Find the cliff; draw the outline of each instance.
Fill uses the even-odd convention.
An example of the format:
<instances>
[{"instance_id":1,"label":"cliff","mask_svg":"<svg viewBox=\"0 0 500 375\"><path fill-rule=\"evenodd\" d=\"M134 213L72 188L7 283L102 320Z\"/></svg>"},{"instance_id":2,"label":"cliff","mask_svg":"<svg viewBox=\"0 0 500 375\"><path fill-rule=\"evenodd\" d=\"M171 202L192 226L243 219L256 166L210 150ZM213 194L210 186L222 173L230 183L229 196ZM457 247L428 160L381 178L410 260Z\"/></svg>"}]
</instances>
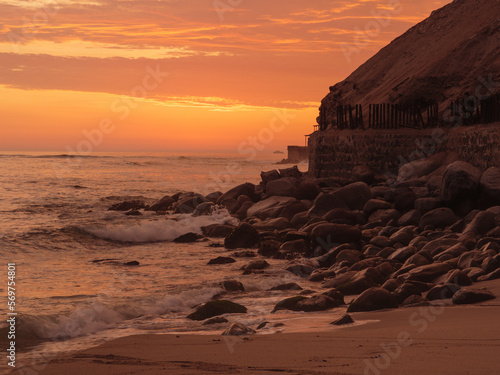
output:
<instances>
[{"instance_id":1,"label":"cliff","mask_svg":"<svg viewBox=\"0 0 500 375\"><path fill-rule=\"evenodd\" d=\"M330 87L330 93L322 100L320 110L325 111L324 121L326 126L333 122L337 105L345 104L391 103L398 104L422 104L434 101L438 101L440 111L448 107L452 100L469 95L486 95L500 91L500 0L456 0L451 3L433 12L430 17L416 25L385 47L355 71L345 80Z\"/></svg>"}]
</instances>

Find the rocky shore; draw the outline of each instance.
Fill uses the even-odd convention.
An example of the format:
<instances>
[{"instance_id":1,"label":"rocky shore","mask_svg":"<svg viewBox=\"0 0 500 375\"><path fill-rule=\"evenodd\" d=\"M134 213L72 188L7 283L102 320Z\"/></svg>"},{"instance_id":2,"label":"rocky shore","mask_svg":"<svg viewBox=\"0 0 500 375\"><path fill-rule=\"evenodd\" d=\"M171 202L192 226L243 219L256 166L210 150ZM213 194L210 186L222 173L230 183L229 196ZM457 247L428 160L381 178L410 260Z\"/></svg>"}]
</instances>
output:
<instances>
[{"instance_id":1,"label":"rocky shore","mask_svg":"<svg viewBox=\"0 0 500 375\"><path fill-rule=\"evenodd\" d=\"M362 166L355 169L355 178L313 178L300 172L297 167L261 172L261 184L244 183L226 192L215 192L205 196L191 192L166 196L149 207L140 201L124 202L109 208L140 216L142 210L191 214L195 216L210 214L218 206L223 207L240 220L240 225L215 224L203 228L203 234L187 233L179 237L176 242L202 241L206 237L220 240L209 245L226 248L228 255L215 258L206 265L233 263L236 256L253 258L241 270L242 274L264 273L269 265L265 258L282 259L286 270L307 280L321 284L325 291L320 294L305 291L296 283L280 285L279 290L297 290L297 295L279 302L273 310L320 311L346 306L345 296L357 296L347 307L347 312L354 312L427 305L449 298L453 304L468 304L496 298L490 291L481 288L480 282L500 278L500 168L494 167L482 172L451 154L439 154L406 164L400 170L397 179L390 181ZM226 300L228 294L198 307L188 318L202 321L227 313L246 313L245 307ZM228 292L245 292L238 280L227 280L221 284ZM232 335L253 333L253 329L233 324L225 333ZM347 316L339 324L352 321Z\"/></svg>"}]
</instances>

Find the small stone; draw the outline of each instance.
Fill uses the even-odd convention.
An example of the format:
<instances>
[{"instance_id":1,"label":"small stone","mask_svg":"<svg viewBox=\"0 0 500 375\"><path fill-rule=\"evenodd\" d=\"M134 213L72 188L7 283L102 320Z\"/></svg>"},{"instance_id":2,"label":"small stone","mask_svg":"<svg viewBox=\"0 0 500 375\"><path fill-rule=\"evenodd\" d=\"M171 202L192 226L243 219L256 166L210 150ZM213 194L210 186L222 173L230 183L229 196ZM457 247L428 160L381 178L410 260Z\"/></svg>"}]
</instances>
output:
<instances>
[{"instance_id":1,"label":"small stone","mask_svg":"<svg viewBox=\"0 0 500 375\"><path fill-rule=\"evenodd\" d=\"M341 325L351 324L355 322L354 321L352 317L348 314L345 314L340 318L330 323L332 325L340 326Z\"/></svg>"}]
</instances>

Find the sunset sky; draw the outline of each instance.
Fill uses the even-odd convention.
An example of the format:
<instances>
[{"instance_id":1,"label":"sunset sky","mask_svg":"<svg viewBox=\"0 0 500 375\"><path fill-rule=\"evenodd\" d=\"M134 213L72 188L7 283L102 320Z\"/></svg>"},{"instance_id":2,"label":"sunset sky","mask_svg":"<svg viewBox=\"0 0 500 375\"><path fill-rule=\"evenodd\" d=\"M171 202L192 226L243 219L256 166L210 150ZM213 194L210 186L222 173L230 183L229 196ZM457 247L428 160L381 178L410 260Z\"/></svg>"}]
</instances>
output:
<instances>
[{"instance_id":1,"label":"sunset sky","mask_svg":"<svg viewBox=\"0 0 500 375\"><path fill-rule=\"evenodd\" d=\"M287 144L304 144L304 135L312 132L320 101L327 93L330 86L343 79L387 43L450 1L422 0L363 0L341 1L311 0L53 0L40 1L0 0L0 113L0 150L83 151L183 151L192 150L237 152L244 142L257 141L261 152L285 148Z\"/></svg>"}]
</instances>

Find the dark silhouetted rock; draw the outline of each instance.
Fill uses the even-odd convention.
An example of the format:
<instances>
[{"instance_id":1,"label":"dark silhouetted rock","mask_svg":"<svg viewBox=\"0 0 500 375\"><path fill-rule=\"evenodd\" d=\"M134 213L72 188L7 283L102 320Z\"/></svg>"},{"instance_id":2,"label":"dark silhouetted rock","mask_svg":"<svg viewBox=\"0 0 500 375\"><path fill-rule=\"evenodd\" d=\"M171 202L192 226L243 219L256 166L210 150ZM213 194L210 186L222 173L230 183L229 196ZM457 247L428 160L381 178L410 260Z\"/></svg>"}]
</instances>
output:
<instances>
[{"instance_id":1,"label":"dark silhouetted rock","mask_svg":"<svg viewBox=\"0 0 500 375\"><path fill-rule=\"evenodd\" d=\"M302 172L300 172L297 166L293 166L293 167L283 169L279 169L280 175L283 177L289 177L298 178L298 179L302 178Z\"/></svg>"},{"instance_id":2,"label":"dark silhouetted rock","mask_svg":"<svg viewBox=\"0 0 500 375\"><path fill-rule=\"evenodd\" d=\"M263 270L269 267L269 263L264 260L255 260L246 265L241 268L244 272L244 274L248 274L253 272L251 271L259 270Z\"/></svg>"},{"instance_id":3,"label":"dark silhouetted rock","mask_svg":"<svg viewBox=\"0 0 500 375\"><path fill-rule=\"evenodd\" d=\"M406 226L415 225L415 226L419 225L419 224L421 218L421 214L416 210L412 210L402 215L398 220L398 225L403 227Z\"/></svg>"},{"instance_id":4,"label":"dark silhouetted rock","mask_svg":"<svg viewBox=\"0 0 500 375\"><path fill-rule=\"evenodd\" d=\"M185 234L184 234L174 239L173 242L178 243L190 243L195 242L197 241L199 237L196 233L190 232Z\"/></svg>"},{"instance_id":5,"label":"dark silhouetted rock","mask_svg":"<svg viewBox=\"0 0 500 375\"><path fill-rule=\"evenodd\" d=\"M338 197L331 194L321 192L316 198L313 203L313 206L309 209L309 213L311 217L322 217L329 211L335 208L344 208L348 209L349 207L342 199Z\"/></svg>"},{"instance_id":6,"label":"dark silhouetted rock","mask_svg":"<svg viewBox=\"0 0 500 375\"><path fill-rule=\"evenodd\" d=\"M462 288L453 295L452 300L453 303L458 305L465 304L470 304L482 302L490 300L495 298L495 295L487 289L485 289Z\"/></svg>"},{"instance_id":7,"label":"dark silhouetted rock","mask_svg":"<svg viewBox=\"0 0 500 375\"><path fill-rule=\"evenodd\" d=\"M480 181L480 187L481 201L487 206L495 206L500 205L500 168L496 167L489 167L482 175Z\"/></svg>"},{"instance_id":8,"label":"dark silhouetted rock","mask_svg":"<svg viewBox=\"0 0 500 375\"><path fill-rule=\"evenodd\" d=\"M325 294L321 294L299 301L295 306L294 311L302 311L307 312L322 311L330 309L341 306L342 304Z\"/></svg>"},{"instance_id":9,"label":"dark silhouetted rock","mask_svg":"<svg viewBox=\"0 0 500 375\"><path fill-rule=\"evenodd\" d=\"M365 204L363 208L363 212L368 216L369 216L373 213L378 210L384 210L392 208L392 204L383 200L379 199L369 199Z\"/></svg>"},{"instance_id":10,"label":"dark silhouetted rock","mask_svg":"<svg viewBox=\"0 0 500 375\"><path fill-rule=\"evenodd\" d=\"M174 203L172 207L176 214L192 214L197 206L203 203L207 202L207 199L203 196L199 194L191 194L187 193L187 194L180 196L178 201Z\"/></svg>"},{"instance_id":11,"label":"dark silhouetted rock","mask_svg":"<svg viewBox=\"0 0 500 375\"><path fill-rule=\"evenodd\" d=\"M223 280L225 281L221 282L221 287L230 292L243 292L245 291L244 287L242 283L237 281L238 280Z\"/></svg>"},{"instance_id":12,"label":"dark silhouetted rock","mask_svg":"<svg viewBox=\"0 0 500 375\"><path fill-rule=\"evenodd\" d=\"M390 292L385 289L378 287L374 287L365 291L356 298L350 305L347 310L349 312L354 312L371 311L389 308L397 308L398 306L396 298Z\"/></svg>"},{"instance_id":13,"label":"dark silhouetted rock","mask_svg":"<svg viewBox=\"0 0 500 375\"><path fill-rule=\"evenodd\" d=\"M232 231L235 227L231 225L221 224L213 224L206 226L202 227L203 234L208 237L215 238L224 238L228 236Z\"/></svg>"},{"instance_id":14,"label":"dark silhouetted rock","mask_svg":"<svg viewBox=\"0 0 500 375\"><path fill-rule=\"evenodd\" d=\"M236 261L232 258L228 257L223 257L221 256L210 260L208 263L208 265L217 265L234 263Z\"/></svg>"},{"instance_id":15,"label":"dark silhouetted rock","mask_svg":"<svg viewBox=\"0 0 500 375\"><path fill-rule=\"evenodd\" d=\"M130 261L123 264L126 266L138 266L141 264L137 261Z\"/></svg>"},{"instance_id":16,"label":"dark silhouetted rock","mask_svg":"<svg viewBox=\"0 0 500 375\"><path fill-rule=\"evenodd\" d=\"M236 200L239 196L244 195L248 196L252 201L256 201L258 199L255 195L255 185L250 183L245 183L240 185L239 185L231 189L219 197L218 201L217 199L217 204L221 204L222 201L227 198L231 198Z\"/></svg>"},{"instance_id":17,"label":"dark silhouetted rock","mask_svg":"<svg viewBox=\"0 0 500 375\"><path fill-rule=\"evenodd\" d=\"M413 280L425 282L431 282L438 277L448 272L452 268L449 264L445 263L432 263L432 264L421 266L413 269L409 271L409 280Z\"/></svg>"},{"instance_id":18,"label":"dark silhouetted rock","mask_svg":"<svg viewBox=\"0 0 500 375\"><path fill-rule=\"evenodd\" d=\"M222 300L212 300L203 305L198 307L195 312L187 316L188 319L201 321L215 316L222 315L228 313L246 313L247 311L246 307L236 303L230 301Z\"/></svg>"},{"instance_id":19,"label":"dark silhouetted rock","mask_svg":"<svg viewBox=\"0 0 500 375\"><path fill-rule=\"evenodd\" d=\"M299 183L296 190L296 198L299 200L307 200L314 201L321 191L318 185L312 181L310 181L306 180Z\"/></svg>"},{"instance_id":20,"label":"dark silhouetted rock","mask_svg":"<svg viewBox=\"0 0 500 375\"><path fill-rule=\"evenodd\" d=\"M267 197L276 196L280 196L295 197L296 193L296 188L298 181L292 178L281 178L276 180L272 180L267 183L265 189Z\"/></svg>"},{"instance_id":21,"label":"dark silhouetted rock","mask_svg":"<svg viewBox=\"0 0 500 375\"><path fill-rule=\"evenodd\" d=\"M384 226L388 224L389 222L393 220L397 220L401 217L401 213L398 210L394 209L380 209L371 214L368 219L368 223L379 223Z\"/></svg>"},{"instance_id":22,"label":"dark silhouetted rock","mask_svg":"<svg viewBox=\"0 0 500 375\"><path fill-rule=\"evenodd\" d=\"M324 215L323 219L331 223L340 224L355 225L358 223L358 219L359 215L352 211L347 209L340 208L336 208L331 210Z\"/></svg>"},{"instance_id":23,"label":"dark silhouetted rock","mask_svg":"<svg viewBox=\"0 0 500 375\"><path fill-rule=\"evenodd\" d=\"M355 210L362 210L367 201L371 199L371 192L369 187L366 183L362 182L356 182L340 188L333 192L332 195L337 198L344 202L350 209Z\"/></svg>"},{"instance_id":24,"label":"dark silhouetted rock","mask_svg":"<svg viewBox=\"0 0 500 375\"><path fill-rule=\"evenodd\" d=\"M270 257L274 256L278 251L282 243L276 240L265 240L260 243L258 253L263 256Z\"/></svg>"},{"instance_id":25,"label":"dark silhouetted rock","mask_svg":"<svg viewBox=\"0 0 500 375\"><path fill-rule=\"evenodd\" d=\"M192 215L196 217L196 216L209 215L211 214L214 208L214 204L211 202L206 202L202 203L197 206L196 207Z\"/></svg>"},{"instance_id":26,"label":"dark silhouetted rock","mask_svg":"<svg viewBox=\"0 0 500 375\"><path fill-rule=\"evenodd\" d=\"M330 323L332 325L340 326L341 325L351 324L355 322L354 321L352 317L348 314L345 314L340 318Z\"/></svg>"},{"instance_id":27,"label":"dark silhouetted rock","mask_svg":"<svg viewBox=\"0 0 500 375\"><path fill-rule=\"evenodd\" d=\"M237 227L225 238L224 245L227 249L248 248L254 247L260 242L258 231L251 225L247 223L243 223Z\"/></svg>"},{"instance_id":28,"label":"dark silhouetted rock","mask_svg":"<svg viewBox=\"0 0 500 375\"><path fill-rule=\"evenodd\" d=\"M145 207L144 202L138 200L134 200L132 201L127 201L114 204L110 207L109 206L108 210L117 211L124 211L137 210L144 209Z\"/></svg>"},{"instance_id":29,"label":"dark silhouetted rock","mask_svg":"<svg viewBox=\"0 0 500 375\"><path fill-rule=\"evenodd\" d=\"M212 193L211 193L205 196L208 202L209 201L213 203L216 203L219 198L223 195L223 193L219 191L217 191Z\"/></svg>"},{"instance_id":30,"label":"dark silhouetted rock","mask_svg":"<svg viewBox=\"0 0 500 375\"><path fill-rule=\"evenodd\" d=\"M428 197L426 198L420 198L416 200L414 206L417 211L421 214L424 214L435 209L440 207L442 203L440 199L438 198L432 197Z\"/></svg>"},{"instance_id":31,"label":"dark silhouetted rock","mask_svg":"<svg viewBox=\"0 0 500 375\"><path fill-rule=\"evenodd\" d=\"M280 173L276 170L273 170L269 171L262 171L260 174L262 182L264 186L269 182L281 178L281 177Z\"/></svg>"},{"instance_id":32,"label":"dark silhouetted rock","mask_svg":"<svg viewBox=\"0 0 500 375\"><path fill-rule=\"evenodd\" d=\"M462 288L458 285L454 284L445 284L443 285L438 285L429 290L426 296L427 300L435 300L448 299L452 298L455 293Z\"/></svg>"},{"instance_id":33,"label":"dark silhouetted rock","mask_svg":"<svg viewBox=\"0 0 500 375\"><path fill-rule=\"evenodd\" d=\"M152 205L146 210L151 211L157 211L155 212L162 211L166 211L170 209L172 205L175 201L173 198L167 195L162 198L157 202Z\"/></svg>"},{"instance_id":34,"label":"dark silhouetted rock","mask_svg":"<svg viewBox=\"0 0 500 375\"><path fill-rule=\"evenodd\" d=\"M290 266L286 268L286 270L294 274L303 278L308 278L314 270L314 268L307 265L297 264Z\"/></svg>"},{"instance_id":35,"label":"dark silhouetted rock","mask_svg":"<svg viewBox=\"0 0 500 375\"><path fill-rule=\"evenodd\" d=\"M457 202L463 199L469 199L477 196L479 189L479 185L481 173L477 168L468 163L460 161L456 161L448 166L442 180L441 191L441 200L448 204Z\"/></svg>"},{"instance_id":36,"label":"dark silhouetted rock","mask_svg":"<svg viewBox=\"0 0 500 375\"><path fill-rule=\"evenodd\" d=\"M459 219L450 208L442 207L443 208L438 208L431 211L422 216L419 225L422 229L430 225L435 228L445 228L453 224L459 220Z\"/></svg>"},{"instance_id":37,"label":"dark silhouetted rock","mask_svg":"<svg viewBox=\"0 0 500 375\"><path fill-rule=\"evenodd\" d=\"M485 275L479 276L477 279L477 281L485 281L499 279L500 277L500 269L496 269L496 270L489 273Z\"/></svg>"},{"instance_id":38,"label":"dark silhouetted rock","mask_svg":"<svg viewBox=\"0 0 500 375\"><path fill-rule=\"evenodd\" d=\"M272 208L279 208L283 209L288 202L295 201L295 198L278 196L274 196L269 198L262 200L258 202L252 206L247 210L247 217L260 217L261 213ZM277 214L279 215L280 211L278 209Z\"/></svg>"},{"instance_id":39,"label":"dark silhouetted rock","mask_svg":"<svg viewBox=\"0 0 500 375\"><path fill-rule=\"evenodd\" d=\"M287 203L284 207L280 214L280 217L284 217L290 221L294 218L296 214L303 212L307 212L308 208L303 202L299 201L292 201L288 203Z\"/></svg>"},{"instance_id":40,"label":"dark silhouetted rock","mask_svg":"<svg viewBox=\"0 0 500 375\"><path fill-rule=\"evenodd\" d=\"M297 304L301 301L302 301L308 298L307 297L301 296L297 296L293 297L287 298L277 303L274 308L272 312L274 313L275 311L282 310L288 310L297 311L296 308Z\"/></svg>"},{"instance_id":41,"label":"dark silhouetted rock","mask_svg":"<svg viewBox=\"0 0 500 375\"><path fill-rule=\"evenodd\" d=\"M283 217L279 217L275 218L269 218L261 222L256 222L258 223L253 224L254 228L255 228L260 231L268 231L281 230L292 227L291 226L291 224L289 220Z\"/></svg>"}]
</instances>

